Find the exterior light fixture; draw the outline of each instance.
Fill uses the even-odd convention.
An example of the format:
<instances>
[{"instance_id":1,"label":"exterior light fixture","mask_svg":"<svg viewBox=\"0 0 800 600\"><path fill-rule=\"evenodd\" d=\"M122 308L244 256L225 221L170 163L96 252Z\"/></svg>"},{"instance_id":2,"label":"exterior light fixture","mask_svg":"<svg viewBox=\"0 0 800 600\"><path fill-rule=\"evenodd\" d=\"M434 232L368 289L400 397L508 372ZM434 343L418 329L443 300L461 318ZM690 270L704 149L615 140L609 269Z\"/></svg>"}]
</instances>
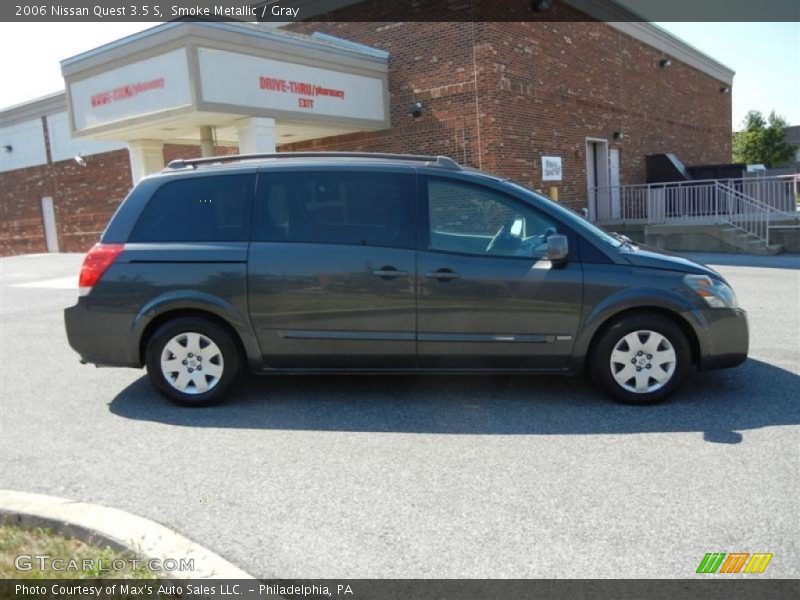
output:
<instances>
[{"instance_id":1,"label":"exterior light fixture","mask_svg":"<svg viewBox=\"0 0 800 600\"><path fill-rule=\"evenodd\" d=\"M83 167L87 166L86 165L86 160L79 154L74 157L75 162L79 165Z\"/></svg>"},{"instance_id":2,"label":"exterior light fixture","mask_svg":"<svg viewBox=\"0 0 800 600\"><path fill-rule=\"evenodd\" d=\"M723 86L719 88L720 93L725 94L726 94L730 93L731 89L729 86Z\"/></svg>"},{"instance_id":3,"label":"exterior light fixture","mask_svg":"<svg viewBox=\"0 0 800 600\"><path fill-rule=\"evenodd\" d=\"M659 64L661 68L666 68L672 66L672 62L670 59L666 58L661 60L660 60Z\"/></svg>"},{"instance_id":4,"label":"exterior light fixture","mask_svg":"<svg viewBox=\"0 0 800 600\"><path fill-rule=\"evenodd\" d=\"M614 131L616 132L613 132L613 139L619 141L620 141L626 138L625 137L624 133L618 131Z\"/></svg>"},{"instance_id":5,"label":"exterior light fixture","mask_svg":"<svg viewBox=\"0 0 800 600\"><path fill-rule=\"evenodd\" d=\"M420 102L416 102L411 105L410 109L410 113L413 118L417 118L421 116L423 111L423 104Z\"/></svg>"},{"instance_id":6,"label":"exterior light fixture","mask_svg":"<svg viewBox=\"0 0 800 600\"><path fill-rule=\"evenodd\" d=\"M2 152L7 154L12 152L13 150L13 146L11 145L3 145L2 148Z\"/></svg>"},{"instance_id":7,"label":"exterior light fixture","mask_svg":"<svg viewBox=\"0 0 800 600\"><path fill-rule=\"evenodd\" d=\"M531 11L539 13L545 12L551 8L552 2L551 0L531 0L530 7Z\"/></svg>"}]
</instances>

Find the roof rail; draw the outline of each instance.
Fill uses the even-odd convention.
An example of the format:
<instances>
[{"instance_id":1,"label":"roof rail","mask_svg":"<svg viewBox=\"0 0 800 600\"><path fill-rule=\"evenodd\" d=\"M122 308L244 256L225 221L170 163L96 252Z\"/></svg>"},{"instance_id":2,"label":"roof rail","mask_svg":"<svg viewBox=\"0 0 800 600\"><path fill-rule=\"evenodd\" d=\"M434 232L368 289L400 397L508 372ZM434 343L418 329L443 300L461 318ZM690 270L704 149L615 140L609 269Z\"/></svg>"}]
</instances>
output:
<instances>
[{"instance_id":1,"label":"roof rail","mask_svg":"<svg viewBox=\"0 0 800 600\"><path fill-rule=\"evenodd\" d=\"M246 154L199 158L195 159L177 159L170 162L165 170L170 170L188 168L194 169L201 165L217 164L247 160L270 159L310 158L368 158L425 162L427 166L431 166L453 170L462 170L461 166L451 158L444 156L434 156L403 154L356 152L324 152L302 151L298 152L266 153Z\"/></svg>"}]
</instances>

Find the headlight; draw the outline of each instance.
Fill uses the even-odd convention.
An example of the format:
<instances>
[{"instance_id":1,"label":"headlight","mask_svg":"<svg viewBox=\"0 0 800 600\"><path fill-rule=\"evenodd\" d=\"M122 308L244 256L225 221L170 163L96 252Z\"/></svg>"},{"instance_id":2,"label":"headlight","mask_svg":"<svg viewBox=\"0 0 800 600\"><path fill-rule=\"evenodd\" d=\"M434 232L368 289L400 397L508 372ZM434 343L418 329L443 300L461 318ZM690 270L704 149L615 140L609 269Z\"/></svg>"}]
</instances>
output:
<instances>
[{"instance_id":1,"label":"headlight","mask_svg":"<svg viewBox=\"0 0 800 600\"><path fill-rule=\"evenodd\" d=\"M704 275L686 275L683 279L687 286L703 298L710 307L715 308L737 308L738 305L735 293L730 287L721 281Z\"/></svg>"}]
</instances>

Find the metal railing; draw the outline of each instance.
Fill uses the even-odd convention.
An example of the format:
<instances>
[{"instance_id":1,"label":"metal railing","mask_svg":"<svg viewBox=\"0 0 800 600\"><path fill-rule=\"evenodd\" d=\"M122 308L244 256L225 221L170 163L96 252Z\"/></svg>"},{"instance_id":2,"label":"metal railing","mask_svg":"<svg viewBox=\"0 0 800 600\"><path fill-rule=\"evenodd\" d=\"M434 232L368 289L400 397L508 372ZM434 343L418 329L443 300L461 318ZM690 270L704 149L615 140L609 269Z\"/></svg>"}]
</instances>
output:
<instances>
[{"instance_id":1,"label":"metal railing","mask_svg":"<svg viewBox=\"0 0 800 600\"><path fill-rule=\"evenodd\" d=\"M594 188L591 193L594 197L590 203L590 219L599 222L642 221L650 223L659 223L675 221L700 222L713 221L715 217L727 215L727 207L721 203L718 197L721 185L750 199L758 206L781 213L788 218L797 216L796 203L800 178L796 175L767 177L749 177L734 179L693 180L682 182L643 184Z\"/></svg>"},{"instance_id":2,"label":"metal railing","mask_svg":"<svg viewBox=\"0 0 800 600\"><path fill-rule=\"evenodd\" d=\"M744 194L735 189L718 182L716 186L716 193L721 211L720 215L725 223L739 230L764 242L764 245L769 246L770 226L775 217L786 216L782 211L777 211L768 205Z\"/></svg>"},{"instance_id":3,"label":"metal railing","mask_svg":"<svg viewBox=\"0 0 800 600\"><path fill-rule=\"evenodd\" d=\"M643 222L650 224L665 223L712 223L727 224L753 236L769 245L769 231L775 227L775 221L797 220L799 216L796 205L800 178L796 175L712 180L696 180L681 182L602 187L590 190L594 197L590 203L590 219L600 223Z\"/></svg>"}]
</instances>

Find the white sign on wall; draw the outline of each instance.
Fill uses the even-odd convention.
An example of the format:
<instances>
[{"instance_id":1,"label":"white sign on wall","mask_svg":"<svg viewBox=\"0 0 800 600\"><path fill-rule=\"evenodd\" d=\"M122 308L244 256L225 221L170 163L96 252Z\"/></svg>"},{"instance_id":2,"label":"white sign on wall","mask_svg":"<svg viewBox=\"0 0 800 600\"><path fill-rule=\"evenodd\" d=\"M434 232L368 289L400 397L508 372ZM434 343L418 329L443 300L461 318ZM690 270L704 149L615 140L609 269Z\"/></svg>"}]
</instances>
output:
<instances>
[{"instance_id":1,"label":"white sign on wall","mask_svg":"<svg viewBox=\"0 0 800 600\"><path fill-rule=\"evenodd\" d=\"M385 117L383 94L383 83L381 79L225 51L200 48L199 53L202 96L206 102L230 104L246 107L287 111L309 116L324 115L384 121Z\"/></svg>"},{"instance_id":2,"label":"white sign on wall","mask_svg":"<svg viewBox=\"0 0 800 600\"><path fill-rule=\"evenodd\" d=\"M73 138L70 131L66 112L59 112L47 116L47 126L50 144L51 155L54 162L72 159L77 155L88 156L126 148L126 144L121 142L99 141L82 138Z\"/></svg>"},{"instance_id":3,"label":"white sign on wall","mask_svg":"<svg viewBox=\"0 0 800 600\"><path fill-rule=\"evenodd\" d=\"M8 171L36 165L46 164L47 160L44 133L41 119L37 118L28 121L0 127L0 146L5 147L0 149L0 172ZM5 199L5 193L1 193L0 198Z\"/></svg>"},{"instance_id":4,"label":"white sign on wall","mask_svg":"<svg viewBox=\"0 0 800 600\"><path fill-rule=\"evenodd\" d=\"M542 166L542 181L561 181L563 176L562 165L562 161L561 157L547 156L541 156Z\"/></svg>"},{"instance_id":5,"label":"white sign on wall","mask_svg":"<svg viewBox=\"0 0 800 600\"><path fill-rule=\"evenodd\" d=\"M72 104L75 128L77 130L149 114L190 104L191 96L186 50L180 49L159 56L134 63L72 83L69 90Z\"/></svg>"}]
</instances>

